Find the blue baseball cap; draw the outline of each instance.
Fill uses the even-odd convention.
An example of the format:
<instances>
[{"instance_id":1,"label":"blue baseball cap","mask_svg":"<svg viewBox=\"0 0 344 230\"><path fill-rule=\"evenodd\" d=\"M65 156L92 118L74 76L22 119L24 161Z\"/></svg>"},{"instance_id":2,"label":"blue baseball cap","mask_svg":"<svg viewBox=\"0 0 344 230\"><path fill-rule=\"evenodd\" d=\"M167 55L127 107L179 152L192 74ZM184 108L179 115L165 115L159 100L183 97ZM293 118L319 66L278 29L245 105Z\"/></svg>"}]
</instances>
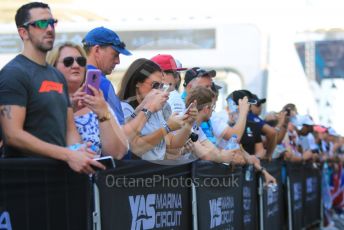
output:
<instances>
[{"instance_id":1,"label":"blue baseball cap","mask_svg":"<svg viewBox=\"0 0 344 230\"><path fill-rule=\"evenodd\" d=\"M118 35L113 31L104 27L97 27L88 32L82 41L84 47L85 46L90 46L101 45L99 46L106 45L111 45L114 50L124 55L132 55L132 53L126 49L125 48L125 43L121 41Z\"/></svg>"}]
</instances>

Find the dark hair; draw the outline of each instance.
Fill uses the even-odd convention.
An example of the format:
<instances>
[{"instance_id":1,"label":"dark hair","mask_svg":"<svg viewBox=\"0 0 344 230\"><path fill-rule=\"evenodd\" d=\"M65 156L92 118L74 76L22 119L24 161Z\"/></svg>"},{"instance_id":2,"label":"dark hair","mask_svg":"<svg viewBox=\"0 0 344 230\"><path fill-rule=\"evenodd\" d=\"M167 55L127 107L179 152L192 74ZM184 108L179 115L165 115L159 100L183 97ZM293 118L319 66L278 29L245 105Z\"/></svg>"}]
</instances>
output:
<instances>
[{"instance_id":1,"label":"dark hair","mask_svg":"<svg viewBox=\"0 0 344 230\"><path fill-rule=\"evenodd\" d=\"M297 110L296 105L292 103L290 103L286 104L283 108L283 111L291 110L297 112Z\"/></svg>"},{"instance_id":2,"label":"dark hair","mask_svg":"<svg viewBox=\"0 0 344 230\"><path fill-rule=\"evenodd\" d=\"M21 6L17 11L15 17L15 21L17 28L21 27L24 23L28 22L31 16L29 12L31 9L36 8L46 8L50 9L49 5L41 2L32 2Z\"/></svg>"},{"instance_id":3,"label":"dark hair","mask_svg":"<svg viewBox=\"0 0 344 230\"><path fill-rule=\"evenodd\" d=\"M204 108L205 106L210 105L215 97L215 96L214 92L207 88L202 86L198 86L194 88L188 93L188 95L186 101L186 107L188 107L191 103L192 102L196 100L197 102L197 109L200 110Z\"/></svg>"},{"instance_id":4,"label":"dark hair","mask_svg":"<svg viewBox=\"0 0 344 230\"><path fill-rule=\"evenodd\" d=\"M118 96L120 100L128 102L133 108L136 108L139 104L136 98L136 87L137 83L141 83L145 81L151 74L157 71L162 72L162 71L159 65L152 61L144 58L140 58L140 59L135 60L128 68L124 75L120 84L120 88L118 92Z\"/></svg>"}]
</instances>

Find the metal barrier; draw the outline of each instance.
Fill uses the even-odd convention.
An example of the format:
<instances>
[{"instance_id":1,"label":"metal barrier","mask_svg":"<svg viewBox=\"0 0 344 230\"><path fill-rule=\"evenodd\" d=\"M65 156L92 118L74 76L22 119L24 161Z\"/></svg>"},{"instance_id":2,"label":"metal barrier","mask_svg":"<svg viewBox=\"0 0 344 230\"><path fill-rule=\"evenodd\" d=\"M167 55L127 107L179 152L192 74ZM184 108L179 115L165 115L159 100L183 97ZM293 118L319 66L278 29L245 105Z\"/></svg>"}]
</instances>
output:
<instances>
[{"instance_id":1,"label":"metal barrier","mask_svg":"<svg viewBox=\"0 0 344 230\"><path fill-rule=\"evenodd\" d=\"M41 159L0 159L0 229L141 229L258 229L294 229L301 229L320 222L321 218L320 211L321 207L320 198L320 170L309 164L287 164L288 183L284 187L282 183L281 162L262 162L265 168L279 180L277 191L273 191L263 186L263 179L259 176L250 180L245 179L246 168L236 167L204 161L199 161L177 166L167 166L144 161L116 161L116 169L101 172L92 177L74 173L63 163L51 160Z\"/></svg>"}]
</instances>

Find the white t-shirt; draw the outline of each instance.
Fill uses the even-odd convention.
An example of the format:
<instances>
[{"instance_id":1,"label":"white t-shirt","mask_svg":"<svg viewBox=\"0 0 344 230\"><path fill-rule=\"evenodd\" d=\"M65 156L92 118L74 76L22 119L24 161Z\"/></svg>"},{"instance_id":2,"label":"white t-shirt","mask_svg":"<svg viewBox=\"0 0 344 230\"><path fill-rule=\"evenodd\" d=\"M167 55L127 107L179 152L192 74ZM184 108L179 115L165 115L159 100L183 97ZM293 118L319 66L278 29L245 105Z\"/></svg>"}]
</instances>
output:
<instances>
[{"instance_id":1,"label":"white t-shirt","mask_svg":"<svg viewBox=\"0 0 344 230\"><path fill-rule=\"evenodd\" d=\"M227 144L228 140L226 140L221 137L221 135L225 130L225 129L229 127L228 122L229 119L226 111L219 111L221 112L212 113L212 115L210 119L212 125L213 131L214 136L217 138L217 147L221 148L222 150Z\"/></svg>"},{"instance_id":2,"label":"white t-shirt","mask_svg":"<svg viewBox=\"0 0 344 230\"><path fill-rule=\"evenodd\" d=\"M168 101L167 101L171 108L172 112L172 113L176 112L180 114L181 113L185 111L185 103L182 99L180 94L179 94L177 90L174 90L169 93L169 97Z\"/></svg>"},{"instance_id":3,"label":"white t-shirt","mask_svg":"<svg viewBox=\"0 0 344 230\"><path fill-rule=\"evenodd\" d=\"M198 141L202 142L203 141L207 139L207 137L203 131L202 128L195 126L193 126L191 130L193 130L191 131L198 134Z\"/></svg>"},{"instance_id":4,"label":"white t-shirt","mask_svg":"<svg viewBox=\"0 0 344 230\"><path fill-rule=\"evenodd\" d=\"M141 131L141 135L144 136L150 134L164 126L162 125L166 124L166 122L163 117L162 111L158 111L158 112L153 113L149 120L145 123L145 125ZM163 138L158 145L155 146L150 150L143 154L141 158L145 160L163 160L165 156L166 150L166 143L164 139L165 138ZM121 102L122 109L124 114L124 117L126 121L131 117L131 115L134 111L134 110L130 104L123 102Z\"/></svg>"},{"instance_id":5,"label":"white t-shirt","mask_svg":"<svg viewBox=\"0 0 344 230\"><path fill-rule=\"evenodd\" d=\"M201 141L207 140L207 138L205 134L202 129L202 128L195 126L193 126L191 130L194 133L198 134L198 141L203 142ZM191 160L195 160L199 158L194 154L191 152L188 153L186 153L178 158L176 159L180 160L184 160L188 161Z\"/></svg>"},{"instance_id":6,"label":"white t-shirt","mask_svg":"<svg viewBox=\"0 0 344 230\"><path fill-rule=\"evenodd\" d=\"M312 150L318 149L318 146L316 145L314 135L311 133L310 133L305 136L300 136L300 138L299 136L300 142L301 147L302 145L303 151Z\"/></svg>"}]
</instances>

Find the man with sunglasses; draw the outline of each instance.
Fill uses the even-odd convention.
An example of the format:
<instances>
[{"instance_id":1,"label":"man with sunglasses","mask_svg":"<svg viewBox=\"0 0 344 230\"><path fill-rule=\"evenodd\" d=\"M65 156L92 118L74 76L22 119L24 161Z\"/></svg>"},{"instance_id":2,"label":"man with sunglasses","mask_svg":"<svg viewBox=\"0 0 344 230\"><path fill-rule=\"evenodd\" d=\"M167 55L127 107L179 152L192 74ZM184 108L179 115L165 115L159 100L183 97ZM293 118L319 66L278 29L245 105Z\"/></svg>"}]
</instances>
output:
<instances>
[{"instance_id":1,"label":"man with sunglasses","mask_svg":"<svg viewBox=\"0 0 344 230\"><path fill-rule=\"evenodd\" d=\"M22 54L18 55L5 66L0 72L0 120L5 141L3 153L5 157L27 157L38 156L49 157L67 162L72 169L78 172L91 173L95 171L91 168L92 165L104 169L104 166L92 159L95 153L84 150L73 151L65 147L81 141L76 129L73 118L73 111L71 107L68 95L66 82L62 74L54 68L46 63L46 56L48 51L52 49L55 38L55 25L57 21L52 15L48 5L40 2L33 2L21 6L17 11L15 19L19 35L23 42L24 46Z\"/></svg>"}]
</instances>

